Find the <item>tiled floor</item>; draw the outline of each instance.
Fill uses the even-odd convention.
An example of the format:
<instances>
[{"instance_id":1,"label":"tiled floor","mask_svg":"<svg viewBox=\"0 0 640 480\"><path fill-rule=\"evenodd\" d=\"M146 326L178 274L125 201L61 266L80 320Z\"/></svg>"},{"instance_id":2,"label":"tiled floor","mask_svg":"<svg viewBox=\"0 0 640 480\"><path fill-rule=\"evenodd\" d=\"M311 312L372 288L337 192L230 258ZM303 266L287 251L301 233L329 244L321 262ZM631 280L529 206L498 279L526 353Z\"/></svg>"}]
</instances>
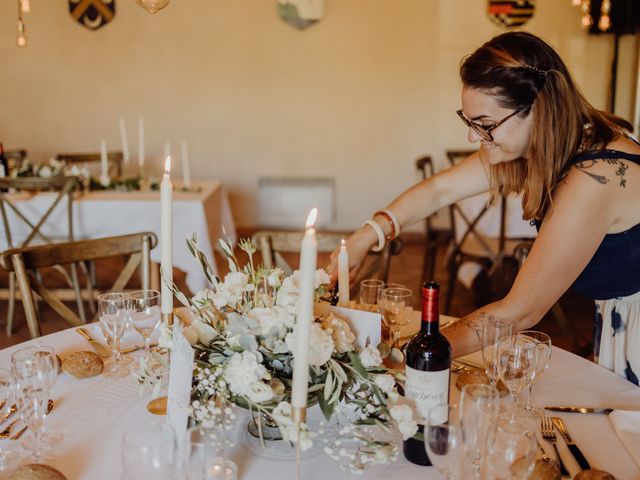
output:
<instances>
[{"instance_id":1,"label":"tiled floor","mask_svg":"<svg viewBox=\"0 0 640 480\"><path fill-rule=\"evenodd\" d=\"M420 289L423 260L423 245L415 240L405 242L405 247L402 253L393 259L389 281L405 284L415 292L414 309L419 307L418 293ZM562 300L563 308L579 333L581 344L585 346L583 353L587 352L592 333L592 302L567 293ZM4 327L6 318L7 302L0 302L0 348L27 340L29 337L21 305L17 304L14 334L10 337L6 336ZM450 314L457 316L461 316L475 309L473 294L462 285L458 283ZM99 285L110 285L124 264L121 259L97 263ZM535 328L551 334L553 343L563 348L570 349L569 343L563 335L551 315L547 315ZM50 333L70 326L48 308L43 306L41 311L43 333ZM435 280L443 284L443 294L445 293L447 274L444 264L444 250L439 255L436 268ZM184 287L184 276L177 271L173 277L178 285ZM5 273L0 272L0 288L6 288L7 280ZM226 263L220 257L217 263L221 270L226 267ZM326 265L327 256L321 256L318 261L319 265Z\"/></svg>"}]
</instances>

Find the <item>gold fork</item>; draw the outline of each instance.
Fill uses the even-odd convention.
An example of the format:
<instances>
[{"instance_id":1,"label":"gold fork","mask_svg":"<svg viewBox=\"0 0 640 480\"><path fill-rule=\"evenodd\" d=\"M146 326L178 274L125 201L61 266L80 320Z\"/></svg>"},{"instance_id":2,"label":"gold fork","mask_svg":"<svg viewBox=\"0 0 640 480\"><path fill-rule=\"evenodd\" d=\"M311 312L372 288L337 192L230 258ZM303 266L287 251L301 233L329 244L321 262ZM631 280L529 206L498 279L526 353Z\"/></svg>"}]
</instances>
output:
<instances>
[{"instance_id":1,"label":"gold fork","mask_svg":"<svg viewBox=\"0 0 640 480\"><path fill-rule=\"evenodd\" d=\"M17 419L12 422L1 432L0 433L0 438L7 438L10 436L11 432L11 430L15 424L20 420L18 419Z\"/></svg>"},{"instance_id":2,"label":"gold fork","mask_svg":"<svg viewBox=\"0 0 640 480\"><path fill-rule=\"evenodd\" d=\"M559 463L562 476L570 475L566 468L559 454L556 444L557 439L551 417L544 415L541 419L541 429L542 437L552 445L555 451L558 463Z\"/></svg>"}]
</instances>

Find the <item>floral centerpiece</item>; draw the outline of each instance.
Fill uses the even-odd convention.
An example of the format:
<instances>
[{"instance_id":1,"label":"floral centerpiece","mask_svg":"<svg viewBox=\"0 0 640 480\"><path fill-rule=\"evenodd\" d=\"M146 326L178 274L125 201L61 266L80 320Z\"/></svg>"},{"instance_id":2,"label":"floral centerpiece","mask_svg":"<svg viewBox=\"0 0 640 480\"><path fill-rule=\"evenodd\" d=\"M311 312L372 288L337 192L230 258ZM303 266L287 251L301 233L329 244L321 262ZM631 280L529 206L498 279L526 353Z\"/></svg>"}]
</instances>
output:
<instances>
[{"instance_id":1,"label":"floral centerpiece","mask_svg":"<svg viewBox=\"0 0 640 480\"><path fill-rule=\"evenodd\" d=\"M197 423L219 422L221 413L220 403L231 403L261 415L279 427L283 440L295 443L299 438L301 451L310 448L317 434L305 425L298 426L293 420L290 399L294 358L299 272L286 277L280 268L268 269L254 264L255 246L249 241L240 241L239 247L248 257L247 265L241 266L228 239L219 241L231 270L222 281L215 278L204 254L198 250L194 236L187 241L190 250L199 263L212 285L189 299L174 287L175 296L192 312L193 322L182 331L195 350L191 414ZM356 336L347 323L332 314L315 317L311 330L309 358L310 370L308 396L308 405L317 404L326 419L338 422L337 435L324 449L334 459L343 460L351 472L358 473L368 464L390 462L398 455L397 446L389 434L397 429L405 439L417 433L411 407L401 403L402 398L396 390L396 380L402 380L400 372L389 370L383 366L380 352L375 345L367 345L359 351L355 344ZM325 270L317 270L315 278L315 293L318 298L328 291L329 278ZM171 335L170 327L163 326L162 340L168 347Z\"/></svg>"}]
</instances>

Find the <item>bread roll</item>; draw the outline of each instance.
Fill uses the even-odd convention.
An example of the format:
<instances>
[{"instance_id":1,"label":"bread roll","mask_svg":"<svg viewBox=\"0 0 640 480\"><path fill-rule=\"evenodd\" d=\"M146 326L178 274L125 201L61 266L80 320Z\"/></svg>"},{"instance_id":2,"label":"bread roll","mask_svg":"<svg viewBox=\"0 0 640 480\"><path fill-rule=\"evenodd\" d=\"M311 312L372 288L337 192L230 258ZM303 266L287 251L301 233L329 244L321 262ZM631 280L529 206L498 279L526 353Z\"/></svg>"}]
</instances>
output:
<instances>
[{"instance_id":1,"label":"bread roll","mask_svg":"<svg viewBox=\"0 0 640 480\"><path fill-rule=\"evenodd\" d=\"M485 372L479 369L474 368L465 371L459 375L456 381L456 386L460 391L465 385L472 384L484 384L489 385L490 381L488 377ZM504 396L508 394L508 390L504 384L500 380L497 385L500 396Z\"/></svg>"},{"instance_id":2,"label":"bread roll","mask_svg":"<svg viewBox=\"0 0 640 480\"><path fill-rule=\"evenodd\" d=\"M28 464L19 468L11 474L9 475L8 480L67 480L63 474L54 468L43 464Z\"/></svg>"},{"instance_id":3,"label":"bread roll","mask_svg":"<svg viewBox=\"0 0 640 480\"><path fill-rule=\"evenodd\" d=\"M102 359L96 353L88 351L79 351L66 356L62 363L62 369L68 373L79 379L82 379L92 377L101 373L104 365Z\"/></svg>"},{"instance_id":4,"label":"bread roll","mask_svg":"<svg viewBox=\"0 0 640 480\"><path fill-rule=\"evenodd\" d=\"M590 470L585 470L577 474L574 478L574 480L615 480L615 477L607 472L595 469L588 469Z\"/></svg>"}]
</instances>

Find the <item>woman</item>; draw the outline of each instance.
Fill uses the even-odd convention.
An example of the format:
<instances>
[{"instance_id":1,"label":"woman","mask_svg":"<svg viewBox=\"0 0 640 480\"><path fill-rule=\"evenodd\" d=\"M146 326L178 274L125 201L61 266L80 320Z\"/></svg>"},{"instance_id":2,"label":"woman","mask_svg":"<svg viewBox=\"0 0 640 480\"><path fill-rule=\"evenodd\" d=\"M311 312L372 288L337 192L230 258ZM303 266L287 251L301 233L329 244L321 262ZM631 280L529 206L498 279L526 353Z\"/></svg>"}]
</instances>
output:
<instances>
[{"instance_id":1,"label":"woman","mask_svg":"<svg viewBox=\"0 0 640 480\"><path fill-rule=\"evenodd\" d=\"M493 199L500 194L518 193L523 195L524 219L536 221L539 232L527 259L507 296L474 312L442 331L452 344L454 357L479 349L473 325L483 312L512 320L519 331L534 326L570 286L596 300L596 362L637 384L640 371L640 146L626 134L632 127L623 120L596 110L579 92L562 60L552 48L536 36L523 32L509 32L493 38L464 60L460 72L463 85L461 109L457 113L468 128L468 141L480 144L479 153L409 189L392 202L387 209L378 212L348 239L351 268L356 270L370 248L380 247L400 230L459 200L488 191ZM336 271L336 252L329 269Z\"/></svg>"}]
</instances>

